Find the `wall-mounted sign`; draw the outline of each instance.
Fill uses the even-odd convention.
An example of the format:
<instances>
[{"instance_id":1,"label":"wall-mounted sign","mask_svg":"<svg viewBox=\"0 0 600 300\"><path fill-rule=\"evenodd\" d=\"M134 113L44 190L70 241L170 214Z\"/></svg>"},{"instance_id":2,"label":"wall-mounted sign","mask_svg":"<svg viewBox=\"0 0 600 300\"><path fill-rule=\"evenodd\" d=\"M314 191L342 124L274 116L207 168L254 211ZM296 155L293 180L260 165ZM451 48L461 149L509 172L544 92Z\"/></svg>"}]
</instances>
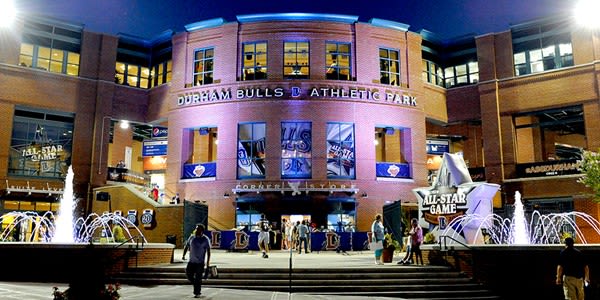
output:
<instances>
[{"instance_id":1,"label":"wall-mounted sign","mask_svg":"<svg viewBox=\"0 0 600 300\"><path fill-rule=\"evenodd\" d=\"M332 98L358 100L363 100L407 106L417 106L416 97L408 95L405 91L388 89L382 90L374 88L318 86L308 88L304 88L297 86L293 86L288 89L281 87L256 87L235 89L207 90L182 94L177 96L177 106L187 106L210 102L232 100L257 99L296 98L300 97L310 99Z\"/></svg>"},{"instance_id":2,"label":"wall-mounted sign","mask_svg":"<svg viewBox=\"0 0 600 300\"><path fill-rule=\"evenodd\" d=\"M581 164L581 162L575 159L569 160L560 160L543 162L533 163L529 163L517 164L516 167L517 177L540 177L555 176L573 174L580 174L579 168Z\"/></svg>"},{"instance_id":3,"label":"wall-mounted sign","mask_svg":"<svg viewBox=\"0 0 600 300\"><path fill-rule=\"evenodd\" d=\"M427 154L443 155L443 153L449 153L449 147L450 145L448 140L431 139L427 139L426 142L426 150Z\"/></svg>"},{"instance_id":4,"label":"wall-mounted sign","mask_svg":"<svg viewBox=\"0 0 600 300\"><path fill-rule=\"evenodd\" d=\"M152 138L163 138L168 137L168 129L165 127L154 127L152 130Z\"/></svg>"},{"instance_id":5,"label":"wall-mounted sign","mask_svg":"<svg viewBox=\"0 0 600 300\"><path fill-rule=\"evenodd\" d=\"M154 219L154 210L152 209L144 209L142 214L140 218L141 222L142 223L144 227L150 227L153 225Z\"/></svg>"},{"instance_id":6,"label":"wall-mounted sign","mask_svg":"<svg viewBox=\"0 0 600 300\"><path fill-rule=\"evenodd\" d=\"M216 163L210 162L211 163L188 164L184 164L183 174L183 178L186 179L199 178L216 177Z\"/></svg>"},{"instance_id":7,"label":"wall-mounted sign","mask_svg":"<svg viewBox=\"0 0 600 300\"><path fill-rule=\"evenodd\" d=\"M162 156L167 155L168 142L165 140L159 140L157 141L144 141L143 144L142 152L142 156Z\"/></svg>"},{"instance_id":8,"label":"wall-mounted sign","mask_svg":"<svg viewBox=\"0 0 600 300\"><path fill-rule=\"evenodd\" d=\"M137 225L137 210L128 210L128 212L126 218L127 220L133 224Z\"/></svg>"}]
</instances>

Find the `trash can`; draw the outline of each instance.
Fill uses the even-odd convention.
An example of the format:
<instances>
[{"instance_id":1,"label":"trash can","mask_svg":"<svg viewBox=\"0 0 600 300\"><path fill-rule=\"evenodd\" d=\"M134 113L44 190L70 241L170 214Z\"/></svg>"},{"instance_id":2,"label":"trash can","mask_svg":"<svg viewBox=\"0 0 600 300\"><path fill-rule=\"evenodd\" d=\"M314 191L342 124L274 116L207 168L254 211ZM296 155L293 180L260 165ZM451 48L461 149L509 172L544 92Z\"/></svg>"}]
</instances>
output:
<instances>
[{"instance_id":1,"label":"trash can","mask_svg":"<svg viewBox=\"0 0 600 300\"><path fill-rule=\"evenodd\" d=\"M170 243L174 245L176 245L176 235L166 235L166 243Z\"/></svg>"}]
</instances>

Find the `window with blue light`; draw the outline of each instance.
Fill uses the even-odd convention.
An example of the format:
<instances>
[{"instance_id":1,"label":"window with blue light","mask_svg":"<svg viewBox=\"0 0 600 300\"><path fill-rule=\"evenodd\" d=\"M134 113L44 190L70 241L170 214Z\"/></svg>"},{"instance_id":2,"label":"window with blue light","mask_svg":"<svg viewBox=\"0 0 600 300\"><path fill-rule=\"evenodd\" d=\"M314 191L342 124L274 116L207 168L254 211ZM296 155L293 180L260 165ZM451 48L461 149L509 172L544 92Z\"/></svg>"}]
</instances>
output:
<instances>
[{"instance_id":1,"label":"window with blue light","mask_svg":"<svg viewBox=\"0 0 600 300\"><path fill-rule=\"evenodd\" d=\"M327 177L333 179L339 178L342 179L355 179L355 148L354 123L339 123L331 122L327 124Z\"/></svg>"},{"instance_id":2,"label":"window with blue light","mask_svg":"<svg viewBox=\"0 0 600 300\"><path fill-rule=\"evenodd\" d=\"M422 77L423 81L439 86L444 87L444 76L442 68L436 63L432 61L423 59L422 62Z\"/></svg>"},{"instance_id":3,"label":"window with blue light","mask_svg":"<svg viewBox=\"0 0 600 300\"><path fill-rule=\"evenodd\" d=\"M326 64L325 68L326 72L326 79L337 80L351 80L351 43L333 42L326 42L326 54L325 58Z\"/></svg>"},{"instance_id":4,"label":"window with blue light","mask_svg":"<svg viewBox=\"0 0 600 300\"><path fill-rule=\"evenodd\" d=\"M311 178L312 170L312 122L281 122L281 148L282 152L281 159L281 178Z\"/></svg>"},{"instance_id":5,"label":"window with blue light","mask_svg":"<svg viewBox=\"0 0 600 300\"><path fill-rule=\"evenodd\" d=\"M400 58L399 51L397 50L381 48L379 50L380 76L380 83L383 84L395 86L400 86Z\"/></svg>"},{"instance_id":6,"label":"window with blue light","mask_svg":"<svg viewBox=\"0 0 600 300\"><path fill-rule=\"evenodd\" d=\"M513 43L513 52L515 75L518 76L536 73L572 66L574 65L571 37L567 27L559 23L554 24L541 24L519 28L515 28L511 31Z\"/></svg>"},{"instance_id":7,"label":"window with blue light","mask_svg":"<svg viewBox=\"0 0 600 300\"><path fill-rule=\"evenodd\" d=\"M206 48L202 49L195 50L194 57L193 85L196 86L204 85L213 83L214 61L214 48Z\"/></svg>"},{"instance_id":8,"label":"window with blue light","mask_svg":"<svg viewBox=\"0 0 600 300\"><path fill-rule=\"evenodd\" d=\"M266 123L262 122L257 122L255 123L242 123L238 125L238 130L237 173L238 179L251 178L265 178L266 165L265 164L266 134Z\"/></svg>"},{"instance_id":9,"label":"window with blue light","mask_svg":"<svg viewBox=\"0 0 600 300\"><path fill-rule=\"evenodd\" d=\"M467 62L469 63L458 64L444 69L445 88L448 88L478 83L479 79L479 71L477 62Z\"/></svg>"},{"instance_id":10,"label":"window with blue light","mask_svg":"<svg viewBox=\"0 0 600 300\"><path fill-rule=\"evenodd\" d=\"M253 42L249 43L244 43L243 46L242 79L243 81L250 80L256 80L267 79L267 73L268 69L267 62L267 42Z\"/></svg>"}]
</instances>

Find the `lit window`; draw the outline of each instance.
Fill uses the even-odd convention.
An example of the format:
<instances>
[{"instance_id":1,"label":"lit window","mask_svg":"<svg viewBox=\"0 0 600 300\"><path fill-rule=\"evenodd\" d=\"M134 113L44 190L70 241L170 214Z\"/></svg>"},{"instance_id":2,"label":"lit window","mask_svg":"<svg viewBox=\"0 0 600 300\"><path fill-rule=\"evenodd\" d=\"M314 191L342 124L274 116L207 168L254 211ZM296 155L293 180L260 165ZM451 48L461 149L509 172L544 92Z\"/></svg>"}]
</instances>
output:
<instances>
[{"instance_id":1,"label":"lit window","mask_svg":"<svg viewBox=\"0 0 600 300\"><path fill-rule=\"evenodd\" d=\"M239 179L248 178L264 178L266 167L265 160L266 138L266 123L244 123L238 125L238 140L237 163L238 161L237 175Z\"/></svg>"},{"instance_id":2,"label":"lit window","mask_svg":"<svg viewBox=\"0 0 600 300\"><path fill-rule=\"evenodd\" d=\"M267 42L255 42L253 43L245 43L243 46L242 80L255 80L266 79L267 77L268 66L267 65Z\"/></svg>"},{"instance_id":3,"label":"lit window","mask_svg":"<svg viewBox=\"0 0 600 300\"><path fill-rule=\"evenodd\" d=\"M195 51L194 58L193 83L194 86L204 85L213 83L213 78L214 48L203 48Z\"/></svg>"},{"instance_id":4,"label":"lit window","mask_svg":"<svg viewBox=\"0 0 600 300\"><path fill-rule=\"evenodd\" d=\"M354 179L356 176L355 159L355 155L354 151L355 147L354 140L354 124L348 123L327 123L327 178L337 178Z\"/></svg>"},{"instance_id":5,"label":"lit window","mask_svg":"<svg viewBox=\"0 0 600 300\"><path fill-rule=\"evenodd\" d=\"M326 79L339 80L350 80L351 68L351 50L350 52L351 44L349 43L341 43L327 42L326 45L326 54L325 58L326 64L325 71L326 69Z\"/></svg>"},{"instance_id":6,"label":"lit window","mask_svg":"<svg viewBox=\"0 0 600 300\"><path fill-rule=\"evenodd\" d=\"M308 42L284 42L284 78L291 79L306 79L310 78L309 44Z\"/></svg>"},{"instance_id":7,"label":"lit window","mask_svg":"<svg viewBox=\"0 0 600 300\"><path fill-rule=\"evenodd\" d=\"M380 48L379 51L380 77L380 83L395 86L400 86L400 60L399 51L390 49Z\"/></svg>"}]
</instances>

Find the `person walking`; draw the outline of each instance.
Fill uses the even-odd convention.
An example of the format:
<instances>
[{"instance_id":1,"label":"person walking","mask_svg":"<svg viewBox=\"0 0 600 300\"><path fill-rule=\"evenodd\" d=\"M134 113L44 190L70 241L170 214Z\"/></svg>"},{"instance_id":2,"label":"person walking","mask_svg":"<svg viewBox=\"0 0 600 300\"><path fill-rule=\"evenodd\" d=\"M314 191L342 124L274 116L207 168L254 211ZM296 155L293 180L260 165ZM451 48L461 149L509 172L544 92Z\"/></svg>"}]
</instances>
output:
<instances>
[{"instance_id":1,"label":"person walking","mask_svg":"<svg viewBox=\"0 0 600 300\"><path fill-rule=\"evenodd\" d=\"M190 258L186 268L186 274L187 278L193 285L193 290L194 298L201 298L201 286L205 263L207 268L210 266L211 248L211 244L208 236L204 235L205 227L203 224L198 224L195 230L195 234L188 239L186 243L190 250Z\"/></svg>"},{"instance_id":2,"label":"person walking","mask_svg":"<svg viewBox=\"0 0 600 300\"><path fill-rule=\"evenodd\" d=\"M258 223L258 225L260 230L258 238L258 244L259 248L262 252L262 257L264 258L268 258L269 250L270 236L269 232L271 228L269 221L266 218L265 214L261 214L261 218Z\"/></svg>"},{"instance_id":3,"label":"person walking","mask_svg":"<svg viewBox=\"0 0 600 300\"><path fill-rule=\"evenodd\" d=\"M384 227L382 223L382 216L379 214L377 214L371 226L372 238L376 247L374 250L375 258L375 263L379 265L383 265L381 258L383 250L384 231Z\"/></svg>"},{"instance_id":4,"label":"person walking","mask_svg":"<svg viewBox=\"0 0 600 300\"><path fill-rule=\"evenodd\" d=\"M558 265L556 272L556 285L562 285L565 299L570 300L585 300L584 289L584 284L586 285L590 283L589 274L589 267L583 254L579 250L574 247L574 239L568 236L565 240L565 248L560 252Z\"/></svg>"}]
</instances>

